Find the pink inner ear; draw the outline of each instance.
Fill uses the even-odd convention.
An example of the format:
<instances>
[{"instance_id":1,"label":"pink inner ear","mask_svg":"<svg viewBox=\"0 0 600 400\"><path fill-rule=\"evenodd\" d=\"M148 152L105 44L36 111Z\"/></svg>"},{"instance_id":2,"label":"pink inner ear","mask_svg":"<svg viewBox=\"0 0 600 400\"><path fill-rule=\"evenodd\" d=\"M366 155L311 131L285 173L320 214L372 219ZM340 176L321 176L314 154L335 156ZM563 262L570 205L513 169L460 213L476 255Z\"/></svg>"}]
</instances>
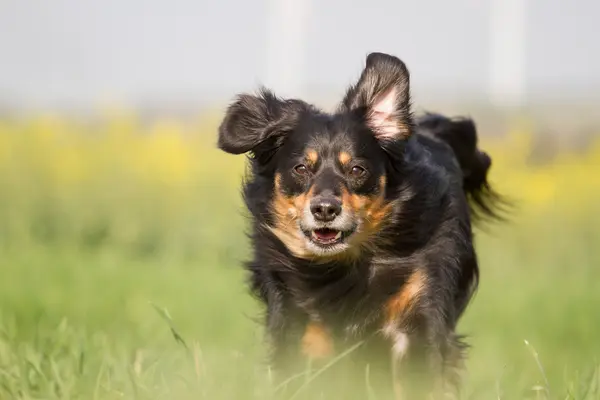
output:
<instances>
[{"instance_id":1,"label":"pink inner ear","mask_svg":"<svg viewBox=\"0 0 600 400\"><path fill-rule=\"evenodd\" d=\"M400 134L396 112L397 102L397 92L396 88L393 88L376 101L372 108L368 118L372 129L374 130L378 137L385 138L393 138Z\"/></svg>"}]
</instances>

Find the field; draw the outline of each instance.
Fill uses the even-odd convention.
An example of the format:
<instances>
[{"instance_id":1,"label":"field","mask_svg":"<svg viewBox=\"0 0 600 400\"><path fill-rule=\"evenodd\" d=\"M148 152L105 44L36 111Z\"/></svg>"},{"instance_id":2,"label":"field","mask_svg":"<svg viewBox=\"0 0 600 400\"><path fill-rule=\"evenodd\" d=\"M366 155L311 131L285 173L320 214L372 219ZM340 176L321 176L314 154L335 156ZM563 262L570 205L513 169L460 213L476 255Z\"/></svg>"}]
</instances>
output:
<instances>
[{"instance_id":1,"label":"field","mask_svg":"<svg viewBox=\"0 0 600 400\"><path fill-rule=\"evenodd\" d=\"M128 114L108 115L97 124L48 115L24 120L0 120L0 385L0 399L265 399L270 395L269 374L259 367L263 354L259 307L247 294L240 264L249 251L244 232L246 224L238 190L245 159L222 154L215 149L215 120L185 122L165 119L148 123ZM479 291L459 328L470 336L472 345L464 398L477 399L600 399L600 141L592 141L583 151L564 151L541 160L532 156L534 147L528 127L518 126L501 139L483 139L483 145L493 155L492 182L519 204L510 223L490 226L477 232L483 278Z\"/></svg>"}]
</instances>

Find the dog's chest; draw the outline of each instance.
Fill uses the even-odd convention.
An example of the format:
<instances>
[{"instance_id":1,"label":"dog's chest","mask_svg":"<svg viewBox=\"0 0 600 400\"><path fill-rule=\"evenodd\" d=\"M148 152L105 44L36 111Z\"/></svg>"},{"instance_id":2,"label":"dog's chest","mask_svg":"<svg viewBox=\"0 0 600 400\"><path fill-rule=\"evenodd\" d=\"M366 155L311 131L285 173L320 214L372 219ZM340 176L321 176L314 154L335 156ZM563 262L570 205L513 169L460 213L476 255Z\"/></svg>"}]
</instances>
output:
<instances>
[{"instance_id":1,"label":"dog's chest","mask_svg":"<svg viewBox=\"0 0 600 400\"><path fill-rule=\"evenodd\" d=\"M355 340L374 332L380 330L385 321L386 315L386 305L389 301L403 286L406 280L403 274L397 272L388 276L381 274L375 274L372 269L366 268L362 270L346 271L337 275L331 273L311 279L304 279L292 282L291 291L296 306L300 308L309 319L321 321L330 328L332 332L341 339Z\"/></svg>"}]
</instances>

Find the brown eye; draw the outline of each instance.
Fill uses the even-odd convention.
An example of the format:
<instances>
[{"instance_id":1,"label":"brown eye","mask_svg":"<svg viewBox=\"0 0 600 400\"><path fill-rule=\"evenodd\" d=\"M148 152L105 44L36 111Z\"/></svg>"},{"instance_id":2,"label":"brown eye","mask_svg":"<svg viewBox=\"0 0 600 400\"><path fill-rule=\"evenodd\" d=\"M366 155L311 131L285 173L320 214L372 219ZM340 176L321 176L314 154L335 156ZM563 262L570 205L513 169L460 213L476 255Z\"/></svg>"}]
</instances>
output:
<instances>
[{"instance_id":1,"label":"brown eye","mask_svg":"<svg viewBox=\"0 0 600 400\"><path fill-rule=\"evenodd\" d=\"M301 164L294 167L294 170L297 174L302 175L308 175L309 172L307 167L305 165Z\"/></svg>"},{"instance_id":2,"label":"brown eye","mask_svg":"<svg viewBox=\"0 0 600 400\"><path fill-rule=\"evenodd\" d=\"M353 166L350 172L351 176L355 177L356 178L363 176L366 172L367 171L363 168L359 166Z\"/></svg>"}]
</instances>

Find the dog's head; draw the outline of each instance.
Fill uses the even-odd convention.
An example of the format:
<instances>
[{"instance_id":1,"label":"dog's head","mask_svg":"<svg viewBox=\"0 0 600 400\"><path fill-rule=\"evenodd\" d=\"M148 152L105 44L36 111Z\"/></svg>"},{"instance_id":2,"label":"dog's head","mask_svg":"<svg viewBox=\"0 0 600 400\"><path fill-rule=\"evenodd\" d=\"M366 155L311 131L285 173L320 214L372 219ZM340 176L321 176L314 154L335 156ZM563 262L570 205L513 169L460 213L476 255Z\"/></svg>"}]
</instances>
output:
<instances>
[{"instance_id":1,"label":"dog's head","mask_svg":"<svg viewBox=\"0 0 600 400\"><path fill-rule=\"evenodd\" d=\"M398 153L414 130L410 111L409 74L403 62L389 54L371 53L366 60L366 65L357 83L348 90L337 112L330 115L300 100L282 100L266 90L257 95L241 94L229 108L219 130L219 148L231 154L251 153L254 173L272 183L270 188L267 227L297 257L313 259L327 259L334 257L352 256L373 242L391 214L393 205L386 194L389 184L390 156Z\"/></svg>"}]
</instances>

